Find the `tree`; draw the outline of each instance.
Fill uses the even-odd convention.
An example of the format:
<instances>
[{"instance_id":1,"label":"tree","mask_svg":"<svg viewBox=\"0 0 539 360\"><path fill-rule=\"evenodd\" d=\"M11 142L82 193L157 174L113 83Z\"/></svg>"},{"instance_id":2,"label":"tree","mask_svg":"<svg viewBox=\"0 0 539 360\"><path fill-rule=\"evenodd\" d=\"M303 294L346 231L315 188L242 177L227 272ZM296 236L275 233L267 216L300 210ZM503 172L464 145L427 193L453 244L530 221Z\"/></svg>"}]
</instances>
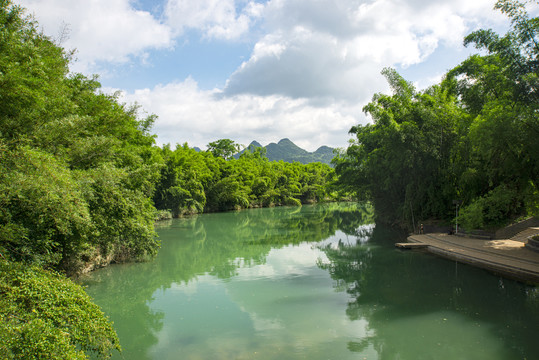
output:
<instances>
[{"instance_id":1,"label":"tree","mask_svg":"<svg viewBox=\"0 0 539 360\"><path fill-rule=\"evenodd\" d=\"M386 77L393 91L393 95L375 94L372 101L363 110L372 116L373 124L355 126L349 131L357 137L345 153L336 158L336 171L341 177L341 184L355 189L362 199L373 201L378 221L413 227L414 218L433 216L445 216L448 211L453 190L450 162L451 148L456 139L454 121L460 117L455 98L445 88L438 86L419 92L393 69L384 69L383 73Z\"/></svg>"},{"instance_id":2,"label":"tree","mask_svg":"<svg viewBox=\"0 0 539 360\"><path fill-rule=\"evenodd\" d=\"M240 145L235 143L233 140L227 139L222 139L212 142L207 145L208 151L212 153L216 157L221 157L225 159L229 159L241 149Z\"/></svg>"},{"instance_id":3,"label":"tree","mask_svg":"<svg viewBox=\"0 0 539 360\"><path fill-rule=\"evenodd\" d=\"M156 117L139 118L136 106L127 106L119 102L117 94L109 95L98 92L100 85L96 78L88 78L79 74L68 74L69 54L37 30L37 23L30 17L25 17L23 10L9 1L0 1L0 159L1 210L0 215L0 247L4 256L12 260L41 264L49 268L61 269L69 273L76 273L98 256L107 256L109 260L144 257L155 253L158 247L153 226L155 209L151 201L162 163L159 151L153 147L155 137L149 134L149 128Z\"/></svg>"},{"instance_id":4,"label":"tree","mask_svg":"<svg viewBox=\"0 0 539 360\"><path fill-rule=\"evenodd\" d=\"M523 3L512 0L499 0L495 6L511 18L512 28L505 36L499 36L491 30L479 30L466 37L465 44L472 44L486 51L486 55L473 55L449 72L441 84L419 92L391 68L383 71L393 91L392 95L375 94L372 101L363 109L374 119L372 124L354 126L350 131L357 138L334 161L341 185L347 189L353 189L363 198L373 201L377 220L410 227L412 220L435 218L450 219L452 199L463 200L462 221L470 226L489 227L502 225L510 219L522 215L539 214L539 146L538 85L539 21L528 17Z\"/></svg>"},{"instance_id":5,"label":"tree","mask_svg":"<svg viewBox=\"0 0 539 360\"><path fill-rule=\"evenodd\" d=\"M83 189L74 174L63 164L47 153L26 147L10 149L0 141L0 175L0 250L4 256L14 260L40 264L46 267L68 268L68 260L87 249L94 230L88 204L83 193Z\"/></svg>"},{"instance_id":6,"label":"tree","mask_svg":"<svg viewBox=\"0 0 539 360\"><path fill-rule=\"evenodd\" d=\"M68 71L68 61L69 55L45 36L38 32L36 23L30 17L26 17L22 8L13 4L8 0L0 0L0 135L6 139L18 139L23 134L27 134L53 118L65 112L70 104L67 100L67 91L64 79Z\"/></svg>"},{"instance_id":7,"label":"tree","mask_svg":"<svg viewBox=\"0 0 539 360\"><path fill-rule=\"evenodd\" d=\"M460 183L464 185L461 190L465 204L461 216L485 219L483 226L501 225L504 220L523 213L538 214L539 145L537 141L539 134L539 118L537 114L539 107L538 80L539 68L539 20L535 18L530 19L522 2L511 0L500 0L494 5L511 19L512 28L506 35L500 36L491 30L479 30L465 37L465 45L474 44L476 48L485 50L487 54L483 56L474 55L448 73L447 81L453 81L464 106L473 116L466 139L463 143L468 145L458 150L469 166L464 170ZM506 196L498 196L503 192L513 195L512 201L507 202ZM504 209L499 216L492 216L488 214L499 213L498 209Z\"/></svg>"},{"instance_id":8,"label":"tree","mask_svg":"<svg viewBox=\"0 0 539 360\"><path fill-rule=\"evenodd\" d=\"M163 146L162 153L165 162L165 166L161 170L161 178L158 184L153 198L155 204L158 209L171 211L174 217L186 213L198 213L202 212L206 204L205 186L212 182L212 178L219 176L219 170L213 166L213 155L205 153L200 153L190 148L187 143L182 146L178 145L173 152L168 145ZM208 160L212 157L212 161Z\"/></svg>"},{"instance_id":9,"label":"tree","mask_svg":"<svg viewBox=\"0 0 539 360\"><path fill-rule=\"evenodd\" d=\"M100 83L79 74L68 74L69 54L40 32L35 21L9 0L0 0L0 347L0 357L9 359L30 358L86 358L86 353L94 353L106 359L114 349L119 349L118 339L109 322L78 285L55 271L70 275L76 274L100 261L104 263L145 258L156 253L159 246L154 229L155 209L151 200L162 164L162 159L148 130L156 117L139 118L136 106L127 106L118 102L118 96L99 93Z\"/></svg>"}]
</instances>

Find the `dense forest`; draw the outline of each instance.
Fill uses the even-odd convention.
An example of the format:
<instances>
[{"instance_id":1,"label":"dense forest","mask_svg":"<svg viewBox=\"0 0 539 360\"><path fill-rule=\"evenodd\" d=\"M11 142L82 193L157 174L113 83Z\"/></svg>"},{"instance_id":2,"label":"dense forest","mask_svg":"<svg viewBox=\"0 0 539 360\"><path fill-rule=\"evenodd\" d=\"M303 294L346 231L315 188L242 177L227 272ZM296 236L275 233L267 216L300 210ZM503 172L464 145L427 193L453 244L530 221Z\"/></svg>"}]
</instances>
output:
<instances>
[{"instance_id":1,"label":"dense forest","mask_svg":"<svg viewBox=\"0 0 539 360\"><path fill-rule=\"evenodd\" d=\"M539 215L539 18L529 18L524 2L501 0L494 6L511 19L511 29L503 37L490 30L480 30L472 33L464 39L464 45L473 45L482 52L470 57L447 73L442 82L420 92L394 70L389 68L382 70L392 90L392 95L376 94L363 111L372 117L373 123L355 126L349 131L355 138L350 145L335 161L341 185L356 193L360 198L372 201L378 221L412 229L420 222L435 218L453 222L458 209L458 222L468 229L495 228L523 216Z\"/></svg>"},{"instance_id":2,"label":"dense forest","mask_svg":"<svg viewBox=\"0 0 539 360\"><path fill-rule=\"evenodd\" d=\"M172 149L170 145L158 147L150 131L156 116L140 117L137 107L119 103L118 94L101 93L98 79L70 73L68 68L72 55L38 30L38 24L19 7L6 0L0 0L0 336L0 357L4 359L27 358L85 358L91 353L99 357L106 357L120 346L112 326L81 288L66 277L112 262L147 260L158 251L159 243L154 228L156 218L211 211L220 211L262 206L297 205L335 198L339 194L328 190L335 177L335 171L327 164L315 163L304 165L299 163L269 162L262 148L244 152L238 160L231 157L240 149L232 140L222 139L208 144L208 151L198 152L185 145Z\"/></svg>"},{"instance_id":3,"label":"dense forest","mask_svg":"<svg viewBox=\"0 0 539 360\"><path fill-rule=\"evenodd\" d=\"M238 159L232 158L239 146L231 140L223 139L208 144L208 151L198 152L187 145L177 146L173 151L168 144L159 150L164 162L153 198L157 209L171 212L173 216L191 213L214 211L223 211L236 209L282 205L298 205L326 200L333 200L341 197L340 193L332 190L331 184L335 181L335 172L330 166L320 163L302 164L298 162L270 161L264 156L264 148L257 148L243 152Z\"/></svg>"}]
</instances>

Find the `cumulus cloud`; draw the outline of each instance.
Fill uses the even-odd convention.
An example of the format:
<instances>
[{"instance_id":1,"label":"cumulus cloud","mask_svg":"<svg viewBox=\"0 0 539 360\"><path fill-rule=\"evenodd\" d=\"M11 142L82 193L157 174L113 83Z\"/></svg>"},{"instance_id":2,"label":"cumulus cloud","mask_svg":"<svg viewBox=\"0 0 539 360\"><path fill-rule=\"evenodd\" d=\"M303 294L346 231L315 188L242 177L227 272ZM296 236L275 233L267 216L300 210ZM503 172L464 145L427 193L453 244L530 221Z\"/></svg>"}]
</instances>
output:
<instances>
[{"instance_id":1,"label":"cumulus cloud","mask_svg":"<svg viewBox=\"0 0 539 360\"><path fill-rule=\"evenodd\" d=\"M227 97L221 96L220 90L201 90L193 79L189 78L182 82L171 83L124 94L122 100L128 102L138 102L145 110L160 116L154 127L160 144L170 143L172 144L188 142L191 146L203 146L219 138L230 138L243 145L248 145L253 139L265 144L287 137L300 146L312 151L322 144L333 146L342 146L348 139L347 130L356 123L359 108L353 106L343 107L337 104L320 107L310 105L306 99L295 99L278 95L259 96L246 94Z\"/></svg>"},{"instance_id":2,"label":"cumulus cloud","mask_svg":"<svg viewBox=\"0 0 539 360\"><path fill-rule=\"evenodd\" d=\"M181 34L187 29L195 29L201 31L204 36L209 38L226 39L237 39L248 31L251 23L260 16L263 6L252 1L246 4L240 12L236 10L238 2L233 0L169 0L166 5L165 14L169 25Z\"/></svg>"},{"instance_id":3,"label":"cumulus cloud","mask_svg":"<svg viewBox=\"0 0 539 360\"><path fill-rule=\"evenodd\" d=\"M255 139L265 144L287 137L310 151L323 144L345 147L350 126L367 120L361 109L375 93L388 91L386 80L379 74L383 67L390 66L403 69L429 64L430 69L436 68L430 59L440 58L449 51L461 49L463 37L470 31L499 24L504 17L493 10L494 0L267 0L161 0L159 14L136 10L130 0L20 0L21 4L35 12L40 23L48 34L55 36L65 22L72 31L65 47L78 49L78 71L94 72L96 64L102 65L99 72L103 75L104 66L134 66L132 60L152 62L150 52L155 49L168 49L173 54L177 43L200 42L200 47L240 42L252 46L252 50L230 75L223 89L201 89L194 78L175 78L172 68L169 83L138 85L139 90L125 92L125 101L137 101L146 110L159 116L155 129L160 143L184 143L202 146L213 140L226 137L245 144ZM447 69L440 69L411 80L423 86L429 85Z\"/></svg>"},{"instance_id":4,"label":"cumulus cloud","mask_svg":"<svg viewBox=\"0 0 539 360\"><path fill-rule=\"evenodd\" d=\"M40 25L48 35L55 37L67 29L67 40L61 45L68 49L76 49L78 61L74 65L76 71L87 72L94 71L96 62L106 62L113 65L125 63L134 57L146 58L148 49L170 48L173 44L172 32L169 27L161 23L148 12L137 10L131 7L129 0L102 0L84 1L62 0L19 0L18 2L36 15Z\"/></svg>"},{"instance_id":5,"label":"cumulus cloud","mask_svg":"<svg viewBox=\"0 0 539 360\"><path fill-rule=\"evenodd\" d=\"M318 102L322 99L333 101L345 100L356 101L365 99L373 90L380 90L384 88L384 79L379 75L380 63L373 61L367 57L355 54L351 50L347 42L326 34L319 34L303 28L298 28L287 34L272 34L265 37L255 45L251 58L240 67L230 78L226 85L225 94L230 95L246 93L263 96L277 94L294 98L308 98Z\"/></svg>"},{"instance_id":6,"label":"cumulus cloud","mask_svg":"<svg viewBox=\"0 0 539 360\"><path fill-rule=\"evenodd\" d=\"M272 0L264 7L264 17L267 34L257 42L250 58L241 65L228 81L225 90L226 95L249 94L265 95L276 94L297 98L337 100L363 101L372 93L384 89L385 82L378 73L384 66L398 66L405 67L423 62L442 44L447 47L460 47L463 38L473 25L477 26L486 13L491 13L492 4L491 0L481 0L472 2L460 0L447 1L345 0L297 0L293 1Z\"/></svg>"}]
</instances>

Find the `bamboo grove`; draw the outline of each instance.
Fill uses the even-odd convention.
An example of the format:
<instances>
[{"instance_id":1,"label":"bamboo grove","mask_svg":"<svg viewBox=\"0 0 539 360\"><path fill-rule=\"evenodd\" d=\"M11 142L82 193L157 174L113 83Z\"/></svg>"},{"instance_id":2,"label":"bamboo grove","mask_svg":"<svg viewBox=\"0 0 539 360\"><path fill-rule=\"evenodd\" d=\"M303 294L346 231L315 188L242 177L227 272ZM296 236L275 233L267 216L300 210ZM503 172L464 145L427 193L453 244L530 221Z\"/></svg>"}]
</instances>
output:
<instances>
[{"instance_id":1,"label":"bamboo grove","mask_svg":"<svg viewBox=\"0 0 539 360\"><path fill-rule=\"evenodd\" d=\"M376 94L363 111L372 117L373 123L355 126L349 131L355 137L352 143L335 161L341 184L357 194L361 198L372 201L376 212L377 222L383 222L411 229L419 223L431 219L440 219L453 223L457 206L461 205L458 221L467 229L492 229L524 216L539 215L539 18L529 18L524 4L517 1L501 0L494 6L511 19L511 30L502 37L491 30L479 30L468 35L463 44L475 46L482 53L473 55L447 73L441 83L420 92L393 69L387 68L382 71L392 89L392 95Z\"/></svg>"}]
</instances>

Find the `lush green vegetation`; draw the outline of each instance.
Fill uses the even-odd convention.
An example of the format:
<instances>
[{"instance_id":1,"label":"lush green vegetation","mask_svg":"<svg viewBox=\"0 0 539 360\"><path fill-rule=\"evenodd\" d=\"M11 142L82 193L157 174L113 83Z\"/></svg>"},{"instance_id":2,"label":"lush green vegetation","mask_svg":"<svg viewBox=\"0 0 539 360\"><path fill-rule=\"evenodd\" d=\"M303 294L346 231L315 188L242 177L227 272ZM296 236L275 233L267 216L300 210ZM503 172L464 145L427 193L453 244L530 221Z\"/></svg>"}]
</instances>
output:
<instances>
[{"instance_id":1,"label":"lush green vegetation","mask_svg":"<svg viewBox=\"0 0 539 360\"><path fill-rule=\"evenodd\" d=\"M120 350L118 338L110 323L99 308L93 303L82 287L68 280L62 275L48 271L36 266L28 266L18 263L8 263L2 259L0 266L0 353L1 359L86 359L86 353L93 353L104 358L114 349Z\"/></svg>"},{"instance_id":2,"label":"lush green vegetation","mask_svg":"<svg viewBox=\"0 0 539 360\"><path fill-rule=\"evenodd\" d=\"M159 177L162 160L158 149L153 147L154 139L148 132L154 117L139 119L136 107L127 107L119 103L116 96L98 93L99 82L77 74L69 74L68 67L70 55L37 30L37 24L9 1L0 0L0 253L1 259L0 298L1 336L0 357L5 359L34 358L60 359L83 358L91 352L105 358L115 349L119 349L118 340L110 324L81 288L52 269L75 274L98 257L105 261L143 258L155 254L159 245L154 232L154 207L151 200L155 183Z\"/></svg>"},{"instance_id":3,"label":"lush green vegetation","mask_svg":"<svg viewBox=\"0 0 539 360\"><path fill-rule=\"evenodd\" d=\"M8 1L2 1L0 9L0 200L0 252L9 260L36 263L48 268L55 268L67 271L78 271L87 259L99 253L102 257L125 258L139 258L154 254L158 247L153 228L154 210L151 199L162 163L159 150L153 147L154 139L148 132L154 117L138 119L136 107L127 107L117 102L116 96L98 93L100 83L81 75L68 73L69 55L47 38L36 30L36 24Z\"/></svg>"},{"instance_id":4,"label":"lush green vegetation","mask_svg":"<svg viewBox=\"0 0 539 360\"><path fill-rule=\"evenodd\" d=\"M355 135L355 141L335 161L341 185L357 193L359 197L373 202L378 221L409 227L430 218L451 220L455 213L454 199L462 202L459 220L467 229L496 227L515 217L539 214L539 96L538 92L539 78L539 18L529 18L523 4L517 1L499 0L495 6L511 19L512 28L505 36L499 36L491 30L479 30L466 37L464 42L484 51L482 55L473 55L449 72L441 83L419 92L392 68L383 71L393 91L392 95L377 94L363 110L372 116L373 124L354 126L350 132Z\"/></svg>"},{"instance_id":5,"label":"lush green vegetation","mask_svg":"<svg viewBox=\"0 0 539 360\"><path fill-rule=\"evenodd\" d=\"M264 155L263 147L243 152L239 159L231 158L237 145L224 139L210 144L208 152L198 152L187 145L178 146L173 150L167 145L161 150L165 165L161 170L161 177L154 196L154 201L157 209L171 211L174 216L205 211L222 211L253 207L263 207L281 205L299 205L337 198L339 194L330 192L330 186L334 180L335 171L326 164L318 163L305 164L269 161Z\"/></svg>"},{"instance_id":6,"label":"lush green vegetation","mask_svg":"<svg viewBox=\"0 0 539 360\"><path fill-rule=\"evenodd\" d=\"M197 152L186 145L171 150L170 146L157 147L150 130L156 116L139 117L137 106L121 104L116 94L108 95L101 92L97 79L70 73L68 67L71 55L40 32L34 20L8 0L0 0L0 267L0 315L2 322L0 334L0 357L5 359L24 358L45 358L49 359L84 358L91 352L107 358L112 350L119 349L118 340L109 322L79 287L64 277L112 262L143 260L154 255L160 246L154 228L157 209L179 214L278 205L298 205L330 198L327 185L333 181L334 171L328 165L269 162L262 151L246 152L237 160L230 157L239 150L232 140L223 139L210 143L206 152Z\"/></svg>"}]
</instances>

